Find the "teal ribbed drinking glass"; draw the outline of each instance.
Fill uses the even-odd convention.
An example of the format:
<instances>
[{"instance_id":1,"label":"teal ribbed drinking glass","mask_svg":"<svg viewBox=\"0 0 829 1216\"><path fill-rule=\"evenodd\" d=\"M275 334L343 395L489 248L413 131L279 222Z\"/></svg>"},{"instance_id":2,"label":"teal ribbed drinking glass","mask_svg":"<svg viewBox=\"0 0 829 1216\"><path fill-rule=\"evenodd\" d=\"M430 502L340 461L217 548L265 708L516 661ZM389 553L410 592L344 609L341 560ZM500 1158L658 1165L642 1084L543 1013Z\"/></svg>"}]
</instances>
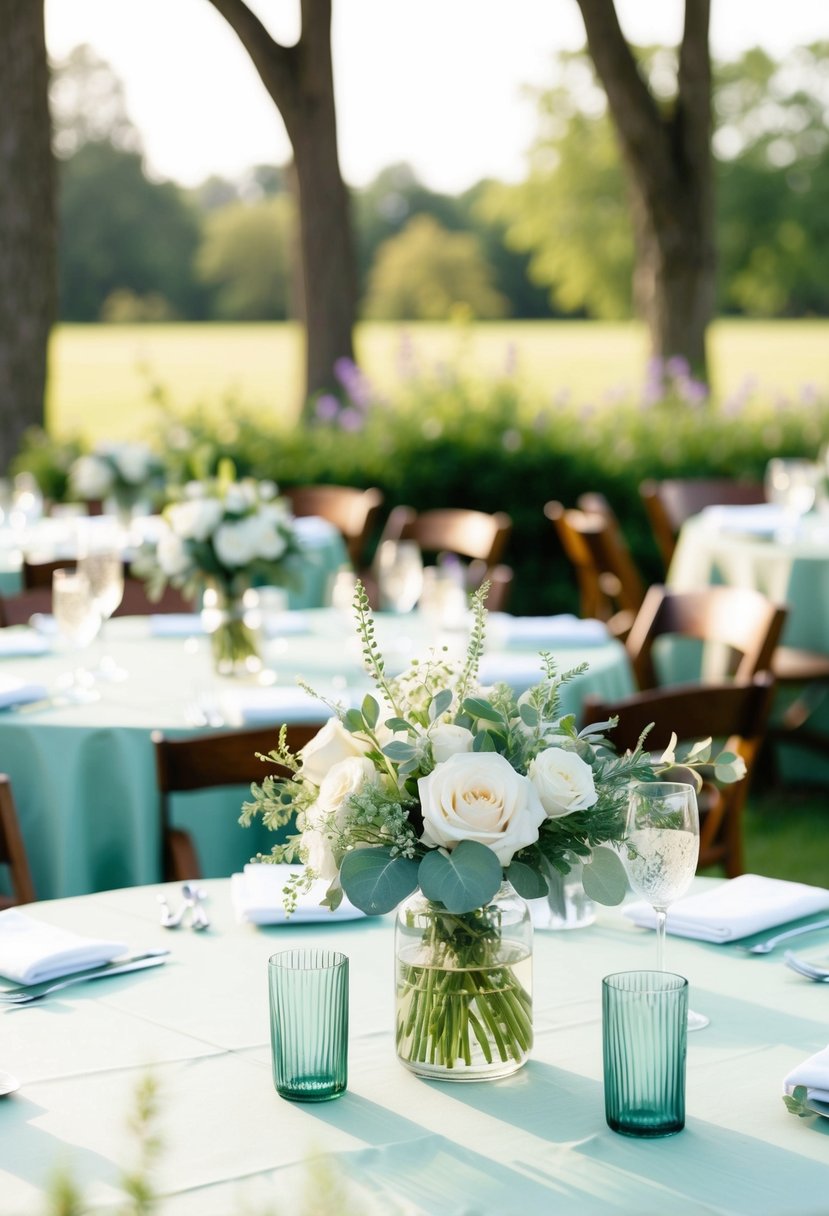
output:
<instances>
[{"instance_id":1,"label":"teal ribbed drinking glass","mask_svg":"<svg viewBox=\"0 0 829 1216\"><path fill-rule=\"evenodd\" d=\"M348 957L341 953L322 949L295 949L272 955L269 961L270 1022L274 1086L281 1097L302 1101L327 1101L345 1092L347 1081L348 1013Z\"/></svg>"},{"instance_id":2,"label":"teal ribbed drinking glass","mask_svg":"<svg viewBox=\"0 0 829 1216\"><path fill-rule=\"evenodd\" d=\"M685 1089L688 995L688 983L684 977L664 971L634 971L614 974L604 977L602 1007L605 1107L607 1123L615 1132L640 1137L666 1136L682 1130L685 1122Z\"/></svg>"}]
</instances>

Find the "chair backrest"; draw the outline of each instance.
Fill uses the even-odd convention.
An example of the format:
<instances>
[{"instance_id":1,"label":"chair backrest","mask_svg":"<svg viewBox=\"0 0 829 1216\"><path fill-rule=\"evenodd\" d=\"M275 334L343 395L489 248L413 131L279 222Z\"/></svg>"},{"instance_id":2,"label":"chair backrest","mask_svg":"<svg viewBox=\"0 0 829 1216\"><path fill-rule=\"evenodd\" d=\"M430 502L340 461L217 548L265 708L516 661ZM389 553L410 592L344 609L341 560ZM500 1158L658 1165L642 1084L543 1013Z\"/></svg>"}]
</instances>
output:
<instances>
[{"instance_id":1,"label":"chair backrest","mask_svg":"<svg viewBox=\"0 0 829 1216\"><path fill-rule=\"evenodd\" d=\"M21 832L10 780L6 774L0 774L0 864L9 867L13 896L0 895L0 908L33 902L36 896L26 851Z\"/></svg>"},{"instance_id":2,"label":"chair backrest","mask_svg":"<svg viewBox=\"0 0 829 1216\"><path fill-rule=\"evenodd\" d=\"M150 600L144 582L131 574L129 563L125 561L124 566L125 577L123 598L114 611L112 616L139 615L150 615L164 613L186 613L194 611L194 602L186 597L176 588L169 586L165 588L159 600ZM70 559L31 563L24 560L22 568L23 585L27 592L51 592L52 576L57 568L75 568L76 562ZM16 617L25 609L25 601L17 608L7 603L6 610L12 611ZM51 608L51 599L42 606L30 609L29 614L36 611L49 612ZM16 619L5 624L22 623Z\"/></svg>"},{"instance_id":3,"label":"chair backrest","mask_svg":"<svg viewBox=\"0 0 829 1216\"><path fill-rule=\"evenodd\" d=\"M544 505L544 513L554 526L563 551L573 567L580 594L580 613L583 618L595 618L607 621L617 637L625 636L644 597L645 587L614 514L605 499L601 509L565 508L559 501L551 500Z\"/></svg>"},{"instance_id":4,"label":"chair backrest","mask_svg":"<svg viewBox=\"0 0 829 1216\"><path fill-rule=\"evenodd\" d=\"M759 483L722 478L678 478L660 480L650 479L641 483L639 491L654 536L667 571L671 561L679 532L685 521L709 506L724 505L754 505L765 501L764 487Z\"/></svg>"},{"instance_id":5,"label":"chair backrest","mask_svg":"<svg viewBox=\"0 0 829 1216\"><path fill-rule=\"evenodd\" d=\"M653 646L656 638L668 636L688 638L725 647L728 651L726 675L744 683L759 672L772 670L774 655L787 614L786 607L774 603L755 590L728 586L708 586L692 591L677 591L655 584L648 590L625 643L640 689L655 688L659 682L653 659Z\"/></svg>"},{"instance_id":6,"label":"chair backrest","mask_svg":"<svg viewBox=\"0 0 829 1216\"><path fill-rule=\"evenodd\" d=\"M52 583L52 577L56 569L74 569L76 565L75 559L65 559L31 562L24 558L21 569L23 590L41 589L46 588L51 589Z\"/></svg>"},{"instance_id":7,"label":"chair backrest","mask_svg":"<svg viewBox=\"0 0 829 1216\"><path fill-rule=\"evenodd\" d=\"M43 587L38 587L6 596L0 596L0 627L27 624L33 614L47 614L51 612L52 601L51 590Z\"/></svg>"},{"instance_id":8,"label":"chair backrest","mask_svg":"<svg viewBox=\"0 0 829 1216\"><path fill-rule=\"evenodd\" d=\"M383 501L383 494L378 488L370 487L365 489L336 485L304 485L285 489L283 493L291 504L294 515L301 517L308 516L318 516L327 520L340 531L346 543L352 564L359 569L365 562L365 549Z\"/></svg>"},{"instance_id":9,"label":"chair backrest","mask_svg":"<svg viewBox=\"0 0 829 1216\"><path fill-rule=\"evenodd\" d=\"M267 727L215 733L183 738L169 738L159 731L153 732L152 738L155 754L157 787L159 794L163 877L167 881L199 878L201 873L196 845L190 833L172 825L171 794L249 784L271 774L285 775L286 771L276 764L264 764L257 755L267 755L277 744L278 728ZM288 746L295 753L321 729L318 724L293 724L288 729Z\"/></svg>"},{"instance_id":10,"label":"chair backrest","mask_svg":"<svg viewBox=\"0 0 829 1216\"><path fill-rule=\"evenodd\" d=\"M607 733L620 754L634 749L644 730L653 723L644 745L658 754L665 750L675 732L680 743L711 737L742 758L746 766L746 776L738 782L720 787L706 780L700 795L700 867L723 863L729 878L743 873L742 814L753 771L765 737L774 688L773 676L763 671L746 682L731 682L714 685L684 685L641 692L615 702L604 701L595 696L588 696L582 706L585 725L618 717L618 725Z\"/></svg>"},{"instance_id":11,"label":"chair backrest","mask_svg":"<svg viewBox=\"0 0 829 1216\"><path fill-rule=\"evenodd\" d=\"M398 506L391 511L380 540L414 540L425 554L448 552L467 559L483 561L488 568L500 563L512 530L511 517L503 512L486 513L476 510L457 508L434 509L418 512L408 506Z\"/></svg>"}]
</instances>

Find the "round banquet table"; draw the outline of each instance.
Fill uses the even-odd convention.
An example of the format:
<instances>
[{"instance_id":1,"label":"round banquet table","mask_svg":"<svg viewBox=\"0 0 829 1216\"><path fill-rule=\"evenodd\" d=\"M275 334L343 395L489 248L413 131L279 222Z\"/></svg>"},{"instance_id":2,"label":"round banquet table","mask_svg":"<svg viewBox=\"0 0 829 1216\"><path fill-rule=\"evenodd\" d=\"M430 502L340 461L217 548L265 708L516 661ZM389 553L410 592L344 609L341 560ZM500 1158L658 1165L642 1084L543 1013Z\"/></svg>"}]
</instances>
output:
<instances>
[{"instance_id":1,"label":"round banquet table","mask_svg":"<svg viewBox=\"0 0 829 1216\"><path fill-rule=\"evenodd\" d=\"M68 1170L86 1202L107 1216L124 1210L119 1177L137 1161L136 1134L127 1127L139 1082L150 1073L158 1086L160 1154L153 1176L161 1216L220 1216L310 1211L309 1187L321 1211L377 1216L743 1216L825 1216L829 1191L828 1120L788 1115L781 1098L783 1076L827 1044L826 990L786 970L779 956L747 956L736 947L668 938L668 964L689 978L693 1006L710 1014L711 1025L688 1039L687 1128L677 1136L651 1141L616 1135L605 1125L602 1088L601 977L611 972L652 966L655 940L613 909L601 909L596 925L572 932L536 933L534 949L534 1048L530 1062L510 1079L469 1085L420 1081L397 1063L393 1047L392 918L258 928L235 920L227 881L206 882L213 927L207 933L166 932L158 924L157 894L166 889L174 903L180 891L151 886L32 905L24 913L84 934L121 940L137 951L166 945L172 956L163 967L68 988L27 1009L2 1009L2 1066L21 1081L19 1092L0 1102L0 1206L5 1216L45 1216L49 1183L58 1167ZM349 1089L339 1100L315 1105L291 1104L276 1095L271 1080L266 969L270 953L297 947L342 949L350 958Z\"/></svg>"},{"instance_id":2,"label":"round banquet table","mask_svg":"<svg viewBox=\"0 0 829 1216\"><path fill-rule=\"evenodd\" d=\"M764 515L756 513L742 514L738 508L713 508L687 521L682 527L666 584L681 591L711 584L722 584L750 588L789 608L781 642L786 645L829 655L829 518L819 515L810 516L794 530L763 528ZM782 775L800 780L826 782L829 778L829 763L812 752L787 745L780 749ZM826 704L815 711L814 726L829 733L829 697ZM775 714L782 712L783 698L778 694Z\"/></svg>"},{"instance_id":3,"label":"round banquet table","mask_svg":"<svg viewBox=\"0 0 829 1216\"><path fill-rule=\"evenodd\" d=\"M300 675L331 700L359 701L370 687L351 620L329 609L275 615L271 636L264 642L265 684L216 678L197 617L116 618L107 623L104 635L84 657L91 668L104 650L129 676L121 683L99 682L100 699L89 704L60 705L47 701L0 711L0 770L10 774L39 898L51 898L156 881L160 878L158 810L151 732L156 728L176 737L212 729L274 724L274 742L281 722L322 722L331 714L325 704L297 690L296 677ZM269 852L274 838L258 823L244 830L236 822L246 789L177 795L173 804L175 821L195 834L204 874L215 877L230 874L259 851ZM613 639L596 644L563 647L556 653L562 672L586 662L589 668L562 688L562 711L577 713L584 695L591 691L613 700L634 690L625 649ZM400 617L377 615L377 631L391 672L402 670L435 639L417 615ZM522 691L541 676L540 661L534 649L493 645L482 665L482 680L504 679ZM0 675L38 682L48 691L71 663L66 655L50 651L38 656L0 658ZM25 629L0 630L0 646L24 635ZM461 646L466 638L456 634L447 644ZM175 631L159 637L155 629Z\"/></svg>"}]
</instances>

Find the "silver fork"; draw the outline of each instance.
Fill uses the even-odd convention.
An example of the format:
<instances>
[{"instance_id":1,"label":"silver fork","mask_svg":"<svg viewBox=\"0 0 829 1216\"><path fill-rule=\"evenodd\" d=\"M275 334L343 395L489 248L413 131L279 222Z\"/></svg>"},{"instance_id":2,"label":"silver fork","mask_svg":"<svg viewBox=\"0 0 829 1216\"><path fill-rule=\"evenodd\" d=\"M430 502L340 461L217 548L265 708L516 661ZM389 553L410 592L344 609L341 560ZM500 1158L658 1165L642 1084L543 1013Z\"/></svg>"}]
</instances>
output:
<instances>
[{"instance_id":1,"label":"silver fork","mask_svg":"<svg viewBox=\"0 0 829 1216\"><path fill-rule=\"evenodd\" d=\"M784 961L788 967L802 975L812 980L819 982L829 982L829 969L819 967L801 958L791 951L786 951L784 955Z\"/></svg>"},{"instance_id":2,"label":"silver fork","mask_svg":"<svg viewBox=\"0 0 829 1216\"><path fill-rule=\"evenodd\" d=\"M780 942L789 938L829 927L829 919L800 926L775 935L768 939L750 946L742 946L741 949L752 954L763 954L768 953Z\"/></svg>"},{"instance_id":3,"label":"silver fork","mask_svg":"<svg viewBox=\"0 0 829 1216\"><path fill-rule=\"evenodd\" d=\"M35 1002L58 990L77 984L110 976L122 974L164 964L167 960L169 950L151 952L146 956L115 966L110 965L105 969L80 973L49 984L35 992L20 991L0 993L0 1002L7 1007L18 1007Z\"/></svg>"}]
</instances>

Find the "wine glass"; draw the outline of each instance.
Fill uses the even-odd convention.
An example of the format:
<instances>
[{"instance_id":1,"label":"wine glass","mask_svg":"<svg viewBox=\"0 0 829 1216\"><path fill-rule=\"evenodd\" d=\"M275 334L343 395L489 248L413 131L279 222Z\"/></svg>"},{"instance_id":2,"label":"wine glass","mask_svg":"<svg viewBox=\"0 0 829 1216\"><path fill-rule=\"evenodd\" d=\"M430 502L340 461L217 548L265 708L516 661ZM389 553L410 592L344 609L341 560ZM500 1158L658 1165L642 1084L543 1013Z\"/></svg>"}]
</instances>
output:
<instances>
[{"instance_id":1,"label":"wine glass","mask_svg":"<svg viewBox=\"0 0 829 1216\"><path fill-rule=\"evenodd\" d=\"M67 650L81 650L92 642L100 628L101 618L95 602L87 576L80 571L60 568L52 573L52 611L58 635ZM93 688L94 676L85 667L80 666L58 678L58 687L62 695L70 701L79 703L97 700L99 693Z\"/></svg>"},{"instance_id":2,"label":"wine glass","mask_svg":"<svg viewBox=\"0 0 829 1216\"><path fill-rule=\"evenodd\" d=\"M695 875L699 856L699 816L695 789L690 784L659 781L634 783L628 797L625 864L631 888L650 903L656 915L656 970L664 970L664 946L668 907L686 892ZM688 1010L688 1030L699 1029L709 1024L707 1016Z\"/></svg>"},{"instance_id":3,"label":"wine glass","mask_svg":"<svg viewBox=\"0 0 829 1216\"><path fill-rule=\"evenodd\" d=\"M414 540L382 541L377 554L377 580L381 609L401 614L411 612L417 603L423 589L423 563L420 548Z\"/></svg>"},{"instance_id":4,"label":"wine glass","mask_svg":"<svg viewBox=\"0 0 829 1216\"><path fill-rule=\"evenodd\" d=\"M93 549L78 558L77 570L86 576L95 605L101 619L101 634L103 635L104 626L121 602L124 594L124 573L123 560L120 549ZM111 656L103 655L98 665L97 672L102 678L113 681L126 679L127 671L120 667Z\"/></svg>"},{"instance_id":5,"label":"wine glass","mask_svg":"<svg viewBox=\"0 0 829 1216\"><path fill-rule=\"evenodd\" d=\"M767 500L781 507L788 521L788 530L795 534L799 522L815 505L820 477L820 469L816 462L804 459L793 459L774 457L767 463L764 479L764 487Z\"/></svg>"}]
</instances>

